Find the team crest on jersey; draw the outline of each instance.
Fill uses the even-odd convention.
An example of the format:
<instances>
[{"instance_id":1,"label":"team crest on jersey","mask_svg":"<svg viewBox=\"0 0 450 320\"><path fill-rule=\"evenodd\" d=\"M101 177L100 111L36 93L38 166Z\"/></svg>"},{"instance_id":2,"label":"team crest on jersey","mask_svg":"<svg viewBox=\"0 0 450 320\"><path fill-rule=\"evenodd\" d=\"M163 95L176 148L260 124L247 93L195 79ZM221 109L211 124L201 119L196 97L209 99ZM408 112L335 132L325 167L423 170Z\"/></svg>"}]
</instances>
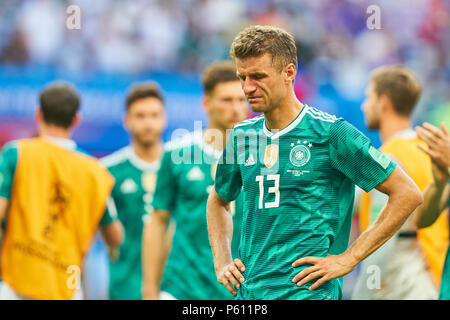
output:
<instances>
[{"instance_id":1,"label":"team crest on jersey","mask_svg":"<svg viewBox=\"0 0 450 320\"><path fill-rule=\"evenodd\" d=\"M274 144L266 146L264 158L264 163L268 169L269 168L270 168L277 162L278 158L279 149L277 144Z\"/></svg>"},{"instance_id":2,"label":"team crest on jersey","mask_svg":"<svg viewBox=\"0 0 450 320\"><path fill-rule=\"evenodd\" d=\"M142 174L142 185L144 189L147 193L153 193L155 190L157 176L155 172L148 172Z\"/></svg>"},{"instance_id":3,"label":"team crest on jersey","mask_svg":"<svg viewBox=\"0 0 450 320\"><path fill-rule=\"evenodd\" d=\"M309 161L311 157L310 148L309 150L308 146L311 147L311 143L307 146L302 144L298 144L294 146L291 144L293 147L290 152L290 161L294 166L299 167L306 165ZM297 143L301 143L299 140Z\"/></svg>"}]
</instances>

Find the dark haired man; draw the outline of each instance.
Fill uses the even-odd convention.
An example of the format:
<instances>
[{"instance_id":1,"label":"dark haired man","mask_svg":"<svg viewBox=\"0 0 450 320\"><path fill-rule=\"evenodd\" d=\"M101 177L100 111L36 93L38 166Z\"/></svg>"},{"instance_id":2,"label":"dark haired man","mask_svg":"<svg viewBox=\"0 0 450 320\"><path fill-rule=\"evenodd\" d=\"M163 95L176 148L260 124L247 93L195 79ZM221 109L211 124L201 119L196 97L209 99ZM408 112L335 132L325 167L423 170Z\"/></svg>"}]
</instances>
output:
<instances>
[{"instance_id":1,"label":"dark haired man","mask_svg":"<svg viewBox=\"0 0 450 320\"><path fill-rule=\"evenodd\" d=\"M105 157L101 160L117 181L111 195L116 205L115 211L124 228L125 234L124 241L119 248L116 261L110 261L109 299L138 300L142 299L142 247L144 224L149 219L152 208L151 204L155 187L157 169L158 171L163 150L161 135L166 125L166 118L164 106L164 100L159 86L154 81L134 84L126 96L126 110L124 118L124 124L131 136L131 144Z\"/></svg>"},{"instance_id":2,"label":"dark haired man","mask_svg":"<svg viewBox=\"0 0 450 320\"><path fill-rule=\"evenodd\" d=\"M236 75L236 70L232 62L218 62L208 66L203 73L203 83L204 91L203 106L209 117L209 126L205 131L198 130L167 143L158 175L153 205L154 211L146 233L149 235L144 244L146 258L145 265L145 297L149 299L227 299L227 291L215 280L213 261L208 239L206 220L206 202L214 181L216 164L226 140L226 130L247 117L248 110L243 93ZM164 236L169 216L177 223L172 247L160 286L160 276L163 272L161 258L164 254ZM230 241L229 246L233 246L234 252L239 240Z\"/></svg>"},{"instance_id":3,"label":"dark haired man","mask_svg":"<svg viewBox=\"0 0 450 320\"><path fill-rule=\"evenodd\" d=\"M252 26L243 30L234 40L230 52L236 64L241 85L252 110L265 114L240 123L233 128L218 166L214 188L209 196L207 213L209 234L218 281L240 299L338 299L342 297L342 277L391 237L423 199L415 183L385 155L373 147L369 139L346 121L299 102L294 94L293 85L297 70L297 52L294 38L282 29L265 26ZM355 188L355 183L367 191L375 188L389 195L389 202L375 223L347 250ZM228 244L232 236L231 220L228 213L229 203L240 194L242 188L244 195L244 212L239 257L233 260Z\"/></svg>"},{"instance_id":4,"label":"dark haired man","mask_svg":"<svg viewBox=\"0 0 450 320\"><path fill-rule=\"evenodd\" d=\"M108 245L117 247L123 239L121 225L105 212L107 201L115 180L98 161L78 149L74 141L70 140L73 128L79 123L78 111L80 100L74 88L68 84L59 82L48 86L40 95L40 105L36 113L39 137L14 141L5 145L0 158L0 221L6 218L6 228L1 251L1 267L3 282L0 291L0 299L80 299L81 264L99 224Z\"/></svg>"}]
</instances>

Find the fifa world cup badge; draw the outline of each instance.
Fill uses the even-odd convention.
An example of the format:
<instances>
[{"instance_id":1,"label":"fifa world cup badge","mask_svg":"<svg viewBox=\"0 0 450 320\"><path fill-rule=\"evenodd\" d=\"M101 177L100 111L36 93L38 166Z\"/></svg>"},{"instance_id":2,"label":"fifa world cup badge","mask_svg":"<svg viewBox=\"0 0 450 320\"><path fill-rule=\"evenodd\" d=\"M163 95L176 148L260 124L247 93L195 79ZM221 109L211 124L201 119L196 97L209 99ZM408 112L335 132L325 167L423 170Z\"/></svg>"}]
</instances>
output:
<instances>
[{"instance_id":1,"label":"fifa world cup badge","mask_svg":"<svg viewBox=\"0 0 450 320\"><path fill-rule=\"evenodd\" d=\"M155 190L156 184L156 180L157 176L155 172L147 172L142 174L142 185L144 189L147 193L153 193Z\"/></svg>"},{"instance_id":2,"label":"fifa world cup badge","mask_svg":"<svg viewBox=\"0 0 450 320\"><path fill-rule=\"evenodd\" d=\"M278 158L278 153L279 149L277 144L274 144L266 146L264 158L264 163L268 169L269 168L270 168L277 162Z\"/></svg>"}]
</instances>

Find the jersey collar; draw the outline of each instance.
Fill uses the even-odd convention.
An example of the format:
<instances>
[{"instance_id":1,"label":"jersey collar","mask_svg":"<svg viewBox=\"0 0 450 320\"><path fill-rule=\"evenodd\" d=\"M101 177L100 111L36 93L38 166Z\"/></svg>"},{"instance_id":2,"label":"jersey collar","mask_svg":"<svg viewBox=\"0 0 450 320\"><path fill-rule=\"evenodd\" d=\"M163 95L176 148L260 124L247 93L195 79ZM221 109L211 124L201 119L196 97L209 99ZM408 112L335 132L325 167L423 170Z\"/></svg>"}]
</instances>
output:
<instances>
[{"instance_id":1,"label":"jersey collar","mask_svg":"<svg viewBox=\"0 0 450 320\"><path fill-rule=\"evenodd\" d=\"M282 135L283 135L295 128L301 121L306 113L307 108L310 108L305 104L303 104L303 108L297 116L289 125L275 133L271 132L267 127L266 122L264 117L263 126L263 132L269 137L273 139L276 139Z\"/></svg>"},{"instance_id":2,"label":"jersey collar","mask_svg":"<svg viewBox=\"0 0 450 320\"><path fill-rule=\"evenodd\" d=\"M75 150L77 147L76 142L70 139L61 138L57 137L49 136L50 135L45 135L44 138L57 145L63 148L71 150Z\"/></svg>"},{"instance_id":3,"label":"jersey collar","mask_svg":"<svg viewBox=\"0 0 450 320\"><path fill-rule=\"evenodd\" d=\"M417 134L416 133L412 128L408 128L408 129L398 132L391 136L384 144L385 144L393 139L399 138L400 139L412 139L417 138Z\"/></svg>"},{"instance_id":4,"label":"jersey collar","mask_svg":"<svg viewBox=\"0 0 450 320\"><path fill-rule=\"evenodd\" d=\"M137 168L142 171L157 171L159 168L160 164L160 160L157 160L152 162L148 162L138 157L138 156L135 152L132 146L129 146L127 152L129 156L129 161Z\"/></svg>"}]
</instances>

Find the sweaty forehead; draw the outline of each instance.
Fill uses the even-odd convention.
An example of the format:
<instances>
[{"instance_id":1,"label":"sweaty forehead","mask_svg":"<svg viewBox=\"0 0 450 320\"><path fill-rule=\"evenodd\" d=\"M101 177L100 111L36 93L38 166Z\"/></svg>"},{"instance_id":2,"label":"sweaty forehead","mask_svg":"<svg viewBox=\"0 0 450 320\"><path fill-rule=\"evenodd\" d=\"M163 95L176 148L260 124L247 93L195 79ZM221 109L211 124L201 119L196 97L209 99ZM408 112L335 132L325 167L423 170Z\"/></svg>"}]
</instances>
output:
<instances>
[{"instance_id":1,"label":"sweaty forehead","mask_svg":"<svg viewBox=\"0 0 450 320\"><path fill-rule=\"evenodd\" d=\"M254 57L250 57L242 59L236 58L236 66L238 75L245 75L253 73L264 72L269 72L272 68L273 70L272 56L267 53L260 56Z\"/></svg>"}]
</instances>

